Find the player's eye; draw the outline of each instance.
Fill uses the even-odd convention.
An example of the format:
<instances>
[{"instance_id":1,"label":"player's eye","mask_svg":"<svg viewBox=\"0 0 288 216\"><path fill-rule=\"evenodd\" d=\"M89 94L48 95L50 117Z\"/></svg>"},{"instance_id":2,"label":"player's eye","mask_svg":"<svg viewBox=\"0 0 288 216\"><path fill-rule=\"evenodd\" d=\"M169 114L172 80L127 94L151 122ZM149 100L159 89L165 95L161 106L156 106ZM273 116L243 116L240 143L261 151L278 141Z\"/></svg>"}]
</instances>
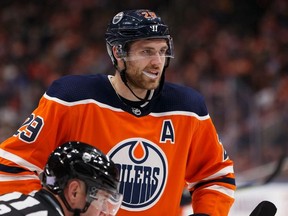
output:
<instances>
[{"instance_id":1,"label":"player's eye","mask_svg":"<svg viewBox=\"0 0 288 216\"><path fill-rule=\"evenodd\" d=\"M156 54L156 52L148 49L144 50L143 50L139 53L143 56L152 56Z\"/></svg>"},{"instance_id":2,"label":"player's eye","mask_svg":"<svg viewBox=\"0 0 288 216\"><path fill-rule=\"evenodd\" d=\"M167 48L163 49L162 48L159 52L160 57L161 56L165 56L167 52Z\"/></svg>"}]
</instances>

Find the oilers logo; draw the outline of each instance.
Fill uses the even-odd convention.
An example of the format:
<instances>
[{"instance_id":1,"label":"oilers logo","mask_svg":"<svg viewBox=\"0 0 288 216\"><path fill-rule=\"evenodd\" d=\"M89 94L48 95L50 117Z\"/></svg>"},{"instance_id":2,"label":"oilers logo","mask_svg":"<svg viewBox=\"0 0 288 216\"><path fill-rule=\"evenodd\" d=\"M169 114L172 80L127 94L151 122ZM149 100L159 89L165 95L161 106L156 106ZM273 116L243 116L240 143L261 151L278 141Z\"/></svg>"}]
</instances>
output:
<instances>
[{"instance_id":1,"label":"oilers logo","mask_svg":"<svg viewBox=\"0 0 288 216\"><path fill-rule=\"evenodd\" d=\"M123 141L110 150L108 154L112 160L116 163L120 172L120 176L121 182L120 187L120 191L123 195L123 200L121 208L132 211L141 211L149 208L156 204L164 190L167 179L168 171L167 166L168 168L167 160L165 155L158 145L148 140L141 138L131 138Z\"/></svg>"}]
</instances>

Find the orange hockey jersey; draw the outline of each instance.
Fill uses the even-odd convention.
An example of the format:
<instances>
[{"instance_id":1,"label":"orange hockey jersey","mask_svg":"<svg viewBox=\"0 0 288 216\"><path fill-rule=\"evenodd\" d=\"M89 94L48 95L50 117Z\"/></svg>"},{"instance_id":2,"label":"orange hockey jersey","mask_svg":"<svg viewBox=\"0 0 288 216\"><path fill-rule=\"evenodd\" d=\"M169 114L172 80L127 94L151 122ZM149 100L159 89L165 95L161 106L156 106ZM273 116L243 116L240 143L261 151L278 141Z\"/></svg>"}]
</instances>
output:
<instances>
[{"instance_id":1,"label":"orange hockey jersey","mask_svg":"<svg viewBox=\"0 0 288 216\"><path fill-rule=\"evenodd\" d=\"M13 191L21 191L25 193L41 188L38 175L43 169L49 154L58 146L67 141L82 141L96 146L111 157L119 168L121 181L120 191L124 196L122 206L117 215L124 216L151 216L178 215L183 186L187 186L192 195L192 206L195 213L207 213L212 216L228 215L229 210L234 200L235 183L233 169L233 163L229 158L220 142L201 95L192 89L169 83L165 83L161 92L156 99L151 101L144 107L132 107L123 102L116 94L106 75L85 75L83 76L66 76L54 82L40 100L39 105L13 136L9 138L0 145L0 194Z\"/></svg>"}]
</instances>

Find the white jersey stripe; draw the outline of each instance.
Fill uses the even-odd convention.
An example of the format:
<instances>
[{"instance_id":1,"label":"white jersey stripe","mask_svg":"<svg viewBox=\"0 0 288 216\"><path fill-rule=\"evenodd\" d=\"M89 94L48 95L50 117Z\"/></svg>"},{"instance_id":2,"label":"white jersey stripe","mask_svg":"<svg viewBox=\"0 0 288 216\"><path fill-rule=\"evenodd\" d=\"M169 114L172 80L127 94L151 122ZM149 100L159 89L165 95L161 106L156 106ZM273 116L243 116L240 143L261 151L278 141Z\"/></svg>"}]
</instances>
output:
<instances>
[{"instance_id":1,"label":"white jersey stripe","mask_svg":"<svg viewBox=\"0 0 288 216\"><path fill-rule=\"evenodd\" d=\"M42 169L27 161L20 157L16 155L6 151L2 149L0 149L0 157L1 157L7 160L12 161L22 167L34 172L35 170L38 174L41 173L43 171Z\"/></svg>"},{"instance_id":2,"label":"white jersey stripe","mask_svg":"<svg viewBox=\"0 0 288 216\"><path fill-rule=\"evenodd\" d=\"M233 166L228 166L222 169L210 176L202 180L208 180L220 177L221 176L223 176L230 173L234 173L234 171Z\"/></svg>"},{"instance_id":3,"label":"white jersey stripe","mask_svg":"<svg viewBox=\"0 0 288 216\"><path fill-rule=\"evenodd\" d=\"M110 106L97 101L92 99L78 100L80 101L70 102L64 101L58 98L48 96L45 92L44 97L45 98L49 100L54 101L65 106L74 106L82 104L87 104L92 103L97 105L102 108L106 108L117 112L126 112L121 109ZM197 118L199 120L206 120L210 118L209 114L204 116L200 116L193 112L183 111L168 111L170 112L152 113L148 114L151 116L158 117L166 116L177 115L189 116Z\"/></svg>"},{"instance_id":4,"label":"white jersey stripe","mask_svg":"<svg viewBox=\"0 0 288 216\"><path fill-rule=\"evenodd\" d=\"M217 191L228 196L232 198L234 198L234 194L235 194L234 190L228 189L230 188L226 188L222 186L217 185L214 185L204 188L206 191L206 189L213 190Z\"/></svg>"},{"instance_id":5,"label":"white jersey stripe","mask_svg":"<svg viewBox=\"0 0 288 216\"><path fill-rule=\"evenodd\" d=\"M24 200L22 201L17 201L9 204L12 206L16 209L18 210L22 210L26 208L34 206L40 203L39 201L34 198L33 198L29 196Z\"/></svg>"},{"instance_id":6,"label":"white jersey stripe","mask_svg":"<svg viewBox=\"0 0 288 216\"><path fill-rule=\"evenodd\" d=\"M18 192L10 192L12 193L8 193L0 196L0 200L3 201L9 201L13 199L19 199L21 197L22 193Z\"/></svg>"},{"instance_id":7,"label":"white jersey stripe","mask_svg":"<svg viewBox=\"0 0 288 216\"><path fill-rule=\"evenodd\" d=\"M44 97L45 98L49 100L54 101L65 106L74 106L78 105L89 104L91 103L96 104L100 107L110 109L117 112L124 112L123 110L118 108L112 107L97 101L92 99L78 100L80 101L70 102L64 101L60 99L55 97L52 97L48 96L45 92Z\"/></svg>"},{"instance_id":8,"label":"white jersey stripe","mask_svg":"<svg viewBox=\"0 0 288 216\"><path fill-rule=\"evenodd\" d=\"M0 173L0 182L13 181L28 180L30 180L34 179L39 180L39 179L40 178L35 175L25 175L17 176L1 175Z\"/></svg>"},{"instance_id":9,"label":"white jersey stripe","mask_svg":"<svg viewBox=\"0 0 288 216\"><path fill-rule=\"evenodd\" d=\"M217 178L225 175L230 173L234 173L234 171L233 166L228 166L222 169L210 176L202 180L204 180L204 181ZM194 187L195 185L199 183L200 182L191 182L193 183L188 183L188 187L186 188L190 189Z\"/></svg>"},{"instance_id":10,"label":"white jersey stripe","mask_svg":"<svg viewBox=\"0 0 288 216\"><path fill-rule=\"evenodd\" d=\"M28 214L25 216L48 216L48 211L47 210L43 210L41 211L40 211ZM61 214L62 216L62 213Z\"/></svg>"}]
</instances>

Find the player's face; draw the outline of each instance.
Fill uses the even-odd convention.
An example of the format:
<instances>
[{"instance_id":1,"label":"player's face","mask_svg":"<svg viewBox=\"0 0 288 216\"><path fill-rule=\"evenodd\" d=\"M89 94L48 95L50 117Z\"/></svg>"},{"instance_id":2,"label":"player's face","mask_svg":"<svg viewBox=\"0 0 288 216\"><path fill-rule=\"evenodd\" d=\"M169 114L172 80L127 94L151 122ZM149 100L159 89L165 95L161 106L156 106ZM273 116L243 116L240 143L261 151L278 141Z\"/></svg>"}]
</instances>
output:
<instances>
[{"instance_id":1,"label":"player's face","mask_svg":"<svg viewBox=\"0 0 288 216\"><path fill-rule=\"evenodd\" d=\"M90 204L89 207L85 213L80 215L87 216L115 216L119 209L121 205L122 201L122 195L118 193L114 193L112 194L100 189L95 189L91 190L90 189L89 197L93 199Z\"/></svg>"},{"instance_id":2,"label":"player's face","mask_svg":"<svg viewBox=\"0 0 288 216\"><path fill-rule=\"evenodd\" d=\"M108 216L100 211L102 210L100 210L97 208L96 208L92 205L90 205L86 212L81 214L81 216Z\"/></svg>"},{"instance_id":3,"label":"player's face","mask_svg":"<svg viewBox=\"0 0 288 216\"><path fill-rule=\"evenodd\" d=\"M140 40L132 43L129 50L128 55L126 58L126 73L127 79L131 87L135 90L139 89L142 90L149 90L156 89L159 85L159 84L165 63L166 58L166 54L168 47L167 43L165 39L151 39L147 40Z\"/></svg>"}]
</instances>

